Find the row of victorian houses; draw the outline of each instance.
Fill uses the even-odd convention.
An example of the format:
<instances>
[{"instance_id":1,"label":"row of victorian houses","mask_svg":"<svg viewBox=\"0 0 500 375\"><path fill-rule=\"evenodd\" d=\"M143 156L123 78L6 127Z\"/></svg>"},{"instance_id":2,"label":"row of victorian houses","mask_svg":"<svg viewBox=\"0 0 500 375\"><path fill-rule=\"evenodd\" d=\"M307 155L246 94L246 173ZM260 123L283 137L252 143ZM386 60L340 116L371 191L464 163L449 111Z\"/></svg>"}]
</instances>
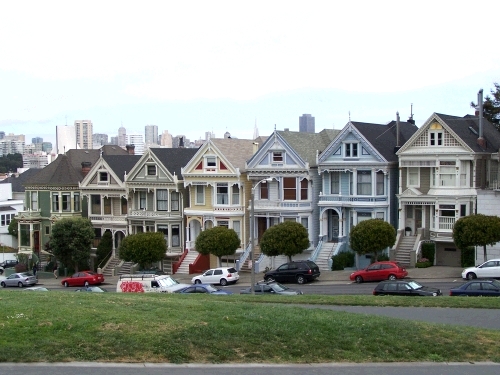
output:
<instances>
[{"instance_id":1,"label":"row of victorian houses","mask_svg":"<svg viewBox=\"0 0 500 375\"><path fill-rule=\"evenodd\" d=\"M324 263L321 268L328 268L328 260L335 252L349 250L349 232L358 222L374 218L385 220L398 229L397 241L390 256L410 265L415 262L421 241L433 241L436 245L436 265L460 266L460 252L452 241L452 226L460 217L475 213L498 214L498 180L500 133L492 124L478 116L458 117L434 113L419 129L411 118L406 123L397 119L385 125L350 121L342 130L324 130L316 134L276 130L268 137L250 140L227 138L209 140L198 149L180 148L151 148L141 156L133 155L133 145L125 149L107 145L99 150L70 150L25 182L25 209L19 212L19 252L40 251L49 239L53 224L62 218L78 216L89 217L95 229L96 245L104 232L110 231L113 238L113 255L108 267L116 265L120 242L126 235L150 231L163 233L168 247L162 267L168 272L189 272L188 264L196 263L195 240L200 232L216 225L234 229L240 238L241 247L232 261L240 268L248 259L252 219L256 245L266 228L288 220L296 221L306 226L311 246L302 256ZM262 256L254 258L261 269L275 261ZM371 259L359 256L358 266L366 265ZM250 200L255 204L250 216Z\"/></svg>"}]
</instances>

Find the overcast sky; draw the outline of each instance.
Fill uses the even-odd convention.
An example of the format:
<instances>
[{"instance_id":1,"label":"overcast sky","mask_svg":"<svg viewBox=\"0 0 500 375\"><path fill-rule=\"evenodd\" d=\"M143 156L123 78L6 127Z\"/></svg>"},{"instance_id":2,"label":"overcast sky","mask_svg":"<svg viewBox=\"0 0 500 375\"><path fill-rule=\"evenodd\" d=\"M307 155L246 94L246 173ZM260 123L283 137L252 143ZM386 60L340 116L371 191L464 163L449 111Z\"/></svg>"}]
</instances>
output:
<instances>
[{"instance_id":1,"label":"overcast sky","mask_svg":"<svg viewBox=\"0 0 500 375\"><path fill-rule=\"evenodd\" d=\"M461 1L267 1L31 1L3 1L0 5L0 129L7 133L26 134L28 144L35 135L55 143L55 127L83 119L93 120L94 132L115 135L122 124L128 132L143 133L145 124L158 125L160 132L167 130L174 135L185 135L192 140L202 138L207 130L220 137L228 130L236 138L252 138L255 122L260 135L270 135L274 128L298 131L298 116L308 112L316 118L316 132L326 128L340 129L350 120L383 124L394 119L398 110L403 121L409 117L412 102L415 121L420 125L434 112L460 116L473 112L469 102L477 100L477 92L482 87L487 95L495 82L500 82L500 49L495 44L494 24L500 10L500 0L476 3Z\"/></svg>"}]
</instances>

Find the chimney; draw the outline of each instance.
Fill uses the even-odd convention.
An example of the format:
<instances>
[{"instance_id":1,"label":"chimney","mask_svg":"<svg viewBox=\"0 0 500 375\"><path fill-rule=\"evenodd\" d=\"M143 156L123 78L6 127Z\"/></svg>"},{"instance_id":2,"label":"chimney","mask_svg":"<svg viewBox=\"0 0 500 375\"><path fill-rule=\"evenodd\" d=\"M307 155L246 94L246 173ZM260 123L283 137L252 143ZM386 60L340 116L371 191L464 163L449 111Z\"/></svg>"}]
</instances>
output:
<instances>
[{"instance_id":1,"label":"chimney","mask_svg":"<svg viewBox=\"0 0 500 375\"><path fill-rule=\"evenodd\" d=\"M132 145L126 145L126 149L129 155L135 155L135 145L131 144Z\"/></svg>"},{"instance_id":2,"label":"chimney","mask_svg":"<svg viewBox=\"0 0 500 375\"><path fill-rule=\"evenodd\" d=\"M396 145L394 149L394 153L395 153L401 148L400 145L400 119L399 112L396 112Z\"/></svg>"},{"instance_id":3,"label":"chimney","mask_svg":"<svg viewBox=\"0 0 500 375\"><path fill-rule=\"evenodd\" d=\"M483 89L480 89L478 93L478 97L479 115L479 129L477 143L483 150L486 149L486 141L483 136Z\"/></svg>"},{"instance_id":4,"label":"chimney","mask_svg":"<svg viewBox=\"0 0 500 375\"><path fill-rule=\"evenodd\" d=\"M180 137L179 140L179 148L184 148L184 141L183 137Z\"/></svg>"},{"instance_id":5,"label":"chimney","mask_svg":"<svg viewBox=\"0 0 500 375\"><path fill-rule=\"evenodd\" d=\"M413 118L413 114L412 110L413 108L413 104L411 104L411 114L408 120L407 121L407 122L412 124L415 125L415 120Z\"/></svg>"},{"instance_id":6,"label":"chimney","mask_svg":"<svg viewBox=\"0 0 500 375\"><path fill-rule=\"evenodd\" d=\"M254 154L258 151L259 145L259 143L257 142L253 142L253 154Z\"/></svg>"},{"instance_id":7,"label":"chimney","mask_svg":"<svg viewBox=\"0 0 500 375\"><path fill-rule=\"evenodd\" d=\"M83 176L86 176L90 170L91 168L91 162L82 162L81 164L82 168L81 173L82 171Z\"/></svg>"}]
</instances>

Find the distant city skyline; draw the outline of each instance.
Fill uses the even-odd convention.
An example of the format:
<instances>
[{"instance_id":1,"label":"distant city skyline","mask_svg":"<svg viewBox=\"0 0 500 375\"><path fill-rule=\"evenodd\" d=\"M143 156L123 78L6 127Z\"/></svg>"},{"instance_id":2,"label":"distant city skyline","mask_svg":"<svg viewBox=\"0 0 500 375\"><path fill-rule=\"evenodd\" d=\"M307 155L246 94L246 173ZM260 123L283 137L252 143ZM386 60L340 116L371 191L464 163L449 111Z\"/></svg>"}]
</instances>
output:
<instances>
[{"instance_id":1,"label":"distant city skyline","mask_svg":"<svg viewBox=\"0 0 500 375\"><path fill-rule=\"evenodd\" d=\"M260 136L269 136L274 129L299 131L298 117L306 113L315 117L315 130L343 128L349 120L384 124L396 118L397 111L403 121L409 118L412 103L415 122L418 127L435 112L459 116L475 113L469 102L477 100L477 93L482 87L486 96L500 79L500 50L491 46L491 40L469 30L483 30L486 36L493 24L484 24L469 3L450 1L408 3L387 0L346 2L311 1L306 4L292 1L254 2L164 2L152 0L146 7L112 1L80 5L70 2L58 4L56 12L44 2L30 2L28 13L23 2L6 2L1 10L9 15L0 25L0 34L10 36L0 40L0 47L5 58L0 60L0 104L0 132L25 134L28 140L39 136L55 144L55 126L72 125L80 119L92 119L93 132L115 137L121 125L130 133L144 134L145 124L158 125L158 134L184 135L192 141L202 139L207 131L222 139L227 131L235 138L252 138L255 122ZM500 1L486 0L480 4L490 15L500 12ZM74 27L85 24L93 19L93 27ZM173 16L165 23L165 13ZM430 15L435 22L427 26Z\"/></svg>"}]
</instances>

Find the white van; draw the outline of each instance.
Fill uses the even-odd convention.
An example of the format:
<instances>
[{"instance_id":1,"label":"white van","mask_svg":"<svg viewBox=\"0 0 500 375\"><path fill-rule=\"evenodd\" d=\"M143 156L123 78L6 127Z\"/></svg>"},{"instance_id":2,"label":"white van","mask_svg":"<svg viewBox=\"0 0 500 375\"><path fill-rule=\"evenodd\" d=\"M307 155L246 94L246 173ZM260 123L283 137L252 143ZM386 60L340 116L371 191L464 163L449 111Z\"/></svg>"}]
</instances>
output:
<instances>
[{"instance_id":1,"label":"white van","mask_svg":"<svg viewBox=\"0 0 500 375\"><path fill-rule=\"evenodd\" d=\"M159 292L172 293L185 287L190 286L189 284L181 284L170 276L166 275L140 274L137 275L131 274L129 275L120 275L116 289L117 292L130 292L134 293L155 292Z\"/></svg>"}]
</instances>

